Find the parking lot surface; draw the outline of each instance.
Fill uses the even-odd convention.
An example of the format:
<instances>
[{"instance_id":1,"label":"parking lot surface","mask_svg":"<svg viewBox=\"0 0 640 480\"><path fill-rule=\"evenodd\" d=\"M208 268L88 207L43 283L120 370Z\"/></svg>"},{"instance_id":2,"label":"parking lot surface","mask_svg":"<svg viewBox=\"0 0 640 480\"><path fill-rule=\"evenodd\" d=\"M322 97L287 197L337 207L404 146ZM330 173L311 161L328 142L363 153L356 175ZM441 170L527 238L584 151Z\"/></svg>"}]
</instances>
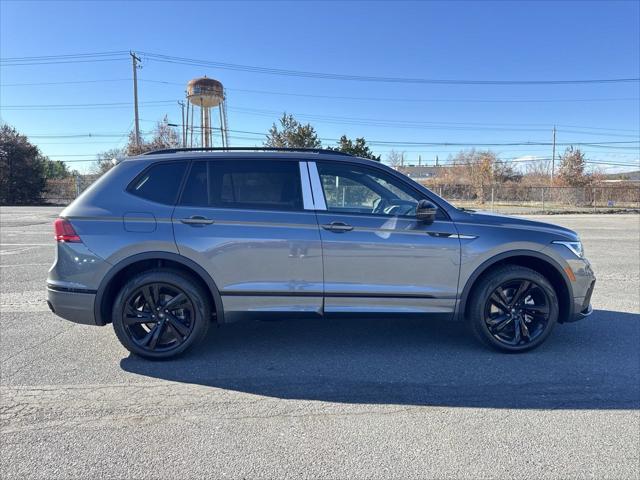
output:
<instances>
[{"instance_id":1,"label":"parking lot surface","mask_svg":"<svg viewBox=\"0 0 640 480\"><path fill-rule=\"evenodd\" d=\"M45 302L45 277L55 255L51 224L60 208L0 208L0 383L0 478L279 478L283 477L324 478L640 478L640 215L588 215L535 217L578 230L598 278L593 301L595 314L581 322L559 326L543 346L525 355L498 354L477 345L461 324L412 320L291 321L238 323L211 330L206 343L174 361L150 362L132 356L119 344L110 326L103 328L75 325L50 314Z\"/></svg>"}]
</instances>

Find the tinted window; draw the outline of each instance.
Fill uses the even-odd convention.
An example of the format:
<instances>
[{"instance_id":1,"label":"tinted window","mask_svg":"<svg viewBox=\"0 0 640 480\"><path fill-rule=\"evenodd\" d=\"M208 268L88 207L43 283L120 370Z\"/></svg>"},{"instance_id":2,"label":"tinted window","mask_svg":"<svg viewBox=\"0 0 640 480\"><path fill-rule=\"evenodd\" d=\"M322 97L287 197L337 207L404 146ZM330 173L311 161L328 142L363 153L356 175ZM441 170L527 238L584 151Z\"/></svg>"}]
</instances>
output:
<instances>
[{"instance_id":1,"label":"tinted window","mask_svg":"<svg viewBox=\"0 0 640 480\"><path fill-rule=\"evenodd\" d=\"M417 203L422 198L419 194L397 179L383 171L344 163L317 163L328 211L347 213L356 213L386 215L391 216L414 216Z\"/></svg>"},{"instance_id":2,"label":"tinted window","mask_svg":"<svg viewBox=\"0 0 640 480\"><path fill-rule=\"evenodd\" d=\"M186 182L182 195L180 203L183 205L202 206L208 206L209 202L208 197L207 162L199 161L193 163L192 167Z\"/></svg>"},{"instance_id":3,"label":"tinted window","mask_svg":"<svg viewBox=\"0 0 640 480\"><path fill-rule=\"evenodd\" d=\"M283 210L297 210L303 208L298 162L257 160L253 161L238 160L228 161L194 162L181 199L181 204L228 208L270 209Z\"/></svg>"},{"instance_id":4,"label":"tinted window","mask_svg":"<svg viewBox=\"0 0 640 480\"><path fill-rule=\"evenodd\" d=\"M152 166L132 183L128 188L129 192L146 199L160 203L172 205L175 203L178 192L186 166L186 162L180 162L178 163L160 163Z\"/></svg>"}]
</instances>

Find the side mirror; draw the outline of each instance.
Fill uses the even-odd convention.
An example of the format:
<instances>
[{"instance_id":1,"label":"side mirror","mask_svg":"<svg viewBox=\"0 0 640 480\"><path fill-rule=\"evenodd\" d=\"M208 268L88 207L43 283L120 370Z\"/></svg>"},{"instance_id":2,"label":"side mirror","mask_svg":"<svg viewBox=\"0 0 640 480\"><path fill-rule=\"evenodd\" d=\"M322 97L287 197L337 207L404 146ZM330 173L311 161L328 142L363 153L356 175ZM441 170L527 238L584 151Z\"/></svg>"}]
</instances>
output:
<instances>
[{"instance_id":1,"label":"side mirror","mask_svg":"<svg viewBox=\"0 0 640 480\"><path fill-rule=\"evenodd\" d=\"M424 223L429 224L433 223L435 219L437 211L437 207L432 203L428 201L423 199L418 202L416 209L416 216L418 220Z\"/></svg>"}]
</instances>

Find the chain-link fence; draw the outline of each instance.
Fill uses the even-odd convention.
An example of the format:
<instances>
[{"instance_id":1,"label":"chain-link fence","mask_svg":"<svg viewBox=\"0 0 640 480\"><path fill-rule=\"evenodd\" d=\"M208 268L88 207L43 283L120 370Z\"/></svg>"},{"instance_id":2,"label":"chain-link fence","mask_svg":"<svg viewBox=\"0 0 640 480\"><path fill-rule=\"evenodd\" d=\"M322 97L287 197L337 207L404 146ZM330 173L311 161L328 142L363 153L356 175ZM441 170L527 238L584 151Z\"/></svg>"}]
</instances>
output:
<instances>
[{"instance_id":1,"label":"chain-link fence","mask_svg":"<svg viewBox=\"0 0 640 480\"><path fill-rule=\"evenodd\" d=\"M640 185L590 186L578 187L544 186L530 186L513 183L508 183L480 188L469 185L447 185L427 186L432 190L455 205L461 207L497 211L505 213L574 212L640 210Z\"/></svg>"},{"instance_id":2,"label":"chain-link fence","mask_svg":"<svg viewBox=\"0 0 640 480\"><path fill-rule=\"evenodd\" d=\"M456 206L477 209L490 210L505 213L588 212L600 212L634 210L640 212L640 184L626 185L613 185L578 187L540 186L531 186L514 183L507 183L481 188L461 184L427 185L430 189ZM99 175L81 175L64 179L48 180L44 199L47 204L64 205L69 203L97 179ZM345 191L340 191L342 201L350 195Z\"/></svg>"},{"instance_id":3,"label":"chain-link fence","mask_svg":"<svg viewBox=\"0 0 640 480\"><path fill-rule=\"evenodd\" d=\"M49 179L46 184L45 191L43 195L44 202L48 204L59 205L66 205L72 201L94 182L100 175L79 175L61 179Z\"/></svg>"}]
</instances>

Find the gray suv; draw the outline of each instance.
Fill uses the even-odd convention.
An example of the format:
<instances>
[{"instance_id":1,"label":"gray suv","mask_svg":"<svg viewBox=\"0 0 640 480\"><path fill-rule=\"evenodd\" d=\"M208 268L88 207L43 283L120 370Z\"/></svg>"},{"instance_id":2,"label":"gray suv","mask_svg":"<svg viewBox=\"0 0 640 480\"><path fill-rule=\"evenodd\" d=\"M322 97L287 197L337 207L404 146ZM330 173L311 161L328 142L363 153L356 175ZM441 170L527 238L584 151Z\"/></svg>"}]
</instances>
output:
<instances>
[{"instance_id":1,"label":"gray suv","mask_svg":"<svg viewBox=\"0 0 640 480\"><path fill-rule=\"evenodd\" d=\"M374 317L414 316L466 321L481 342L503 351L521 352L538 346L548 337L556 323L571 322L589 315L595 277L575 231L541 222L458 209L418 183L379 163L332 151L283 149L174 149L124 159L61 212L54 225L58 251L47 281L49 308L60 317L83 324L102 325L112 323L117 337L130 352L153 359L175 356L204 338L211 322L222 324L241 318Z\"/></svg>"}]
</instances>

